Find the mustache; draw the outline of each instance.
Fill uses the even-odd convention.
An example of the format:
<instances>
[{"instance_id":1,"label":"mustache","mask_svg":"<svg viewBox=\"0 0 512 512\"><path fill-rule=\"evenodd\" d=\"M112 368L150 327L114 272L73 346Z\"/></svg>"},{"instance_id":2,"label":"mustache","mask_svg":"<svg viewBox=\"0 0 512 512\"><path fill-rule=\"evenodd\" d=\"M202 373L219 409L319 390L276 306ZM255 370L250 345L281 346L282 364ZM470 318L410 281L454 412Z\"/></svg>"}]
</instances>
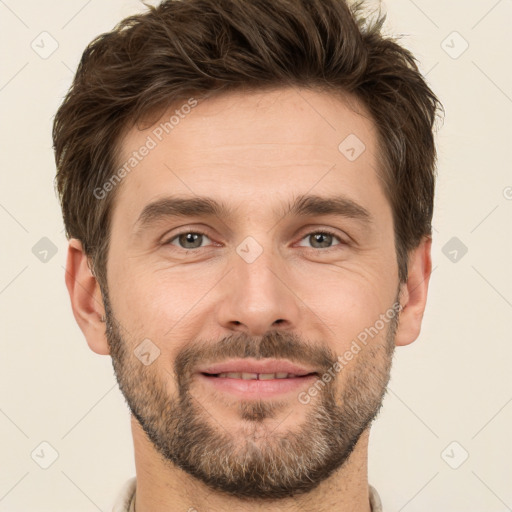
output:
<instances>
[{"instance_id":1,"label":"mustache","mask_svg":"<svg viewBox=\"0 0 512 512\"><path fill-rule=\"evenodd\" d=\"M333 366L337 359L336 354L326 345L304 341L297 334L279 331L270 331L261 337L255 337L243 332L233 334L215 342L203 340L198 340L186 346L177 356L174 363L174 373L179 378L190 377L195 371L198 364L221 362L233 358L246 358L263 359L267 358L286 359L296 363L315 367L318 371L323 373Z\"/></svg>"}]
</instances>

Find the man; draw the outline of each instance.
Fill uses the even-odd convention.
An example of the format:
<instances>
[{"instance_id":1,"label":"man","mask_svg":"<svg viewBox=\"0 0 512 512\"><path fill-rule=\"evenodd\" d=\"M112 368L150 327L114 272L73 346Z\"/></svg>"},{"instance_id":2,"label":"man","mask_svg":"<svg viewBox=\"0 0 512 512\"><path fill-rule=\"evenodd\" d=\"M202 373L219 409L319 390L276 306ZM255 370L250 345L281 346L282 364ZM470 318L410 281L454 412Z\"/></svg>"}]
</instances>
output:
<instances>
[{"instance_id":1,"label":"man","mask_svg":"<svg viewBox=\"0 0 512 512\"><path fill-rule=\"evenodd\" d=\"M171 0L123 22L91 43L84 53L71 88L55 118L53 136L58 171L57 180L69 242L66 279L75 318L94 352L111 356L118 383L130 409L137 475L123 488L114 510L143 512L178 511L382 511L378 492L368 484L367 461L370 426L379 411L388 381L394 347L409 344L419 336L431 269L431 229L436 155L432 131L439 103L418 72L413 55L380 32L383 18L367 19L361 5L348 6L343 0Z\"/></svg>"}]
</instances>

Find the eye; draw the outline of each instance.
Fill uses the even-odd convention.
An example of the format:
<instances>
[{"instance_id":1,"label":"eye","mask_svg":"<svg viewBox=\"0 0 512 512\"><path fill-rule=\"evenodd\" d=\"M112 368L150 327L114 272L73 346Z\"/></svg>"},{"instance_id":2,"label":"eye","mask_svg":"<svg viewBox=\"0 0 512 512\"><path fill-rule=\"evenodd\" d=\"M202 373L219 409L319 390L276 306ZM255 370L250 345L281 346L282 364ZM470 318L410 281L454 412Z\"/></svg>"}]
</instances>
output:
<instances>
[{"instance_id":1,"label":"eye","mask_svg":"<svg viewBox=\"0 0 512 512\"><path fill-rule=\"evenodd\" d=\"M166 245L172 245L184 250L192 250L202 248L208 245L207 241L212 241L205 233L197 231L185 231L175 235L163 244ZM310 248L328 250L339 245L347 245L337 234L328 230L320 230L311 232L303 237L299 246L308 247L307 245L303 245L302 241L309 240L311 245ZM206 245L202 243L206 241Z\"/></svg>"},{"instance_id":2,"label":"eye","mask_svg":"<svg viewBox=\"0 0 512 512\"><path fill-rule=\"evenodd\" d=\"M205 238L211 241L208 236L204 233L200 232L187 231L174 236L164 244L175 245L182 249L188 250L193 249L197 249L203 247L202 243Z\"/></svg>"},{"instance_id":3,"label":"eye","mask_svg":"<svg viewBox=\"0 0 512 512\"><path fill-rule=\"evenodd\" d=\"M310 240L313 249L329 249L333 247L332 242L336 239L339 243L333 245L341 245L344 243L339 236L332 232L325 230L320 231L315 231L308 234L301 240Z\"/></svg>"}]
</instances>

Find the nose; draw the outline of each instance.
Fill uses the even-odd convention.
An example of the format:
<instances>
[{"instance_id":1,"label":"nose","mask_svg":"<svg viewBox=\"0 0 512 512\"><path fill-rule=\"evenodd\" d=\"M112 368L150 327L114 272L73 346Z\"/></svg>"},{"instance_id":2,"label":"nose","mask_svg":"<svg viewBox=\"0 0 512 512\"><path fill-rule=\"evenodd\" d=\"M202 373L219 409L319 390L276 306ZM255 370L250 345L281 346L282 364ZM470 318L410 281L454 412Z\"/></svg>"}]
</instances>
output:
<instances>
[{"instance_id":1,"label":"nose","mask_svg":"<svg viewBox=\"0 0 512 512\"><path fill-rule=\"evenodd\" d=\"M265 251L254 261L249 263L235 253L233 260L233 269L223 281L221 292L222 296L217 312L219 324L225 329L233 331L243 331L252 336L263 336L268 330L281 329L293 330L297 328L300 316L300 300L295 294L287 272L284 265L279 265L272 254L267 255Z\"/></svg>"}]
</instances>

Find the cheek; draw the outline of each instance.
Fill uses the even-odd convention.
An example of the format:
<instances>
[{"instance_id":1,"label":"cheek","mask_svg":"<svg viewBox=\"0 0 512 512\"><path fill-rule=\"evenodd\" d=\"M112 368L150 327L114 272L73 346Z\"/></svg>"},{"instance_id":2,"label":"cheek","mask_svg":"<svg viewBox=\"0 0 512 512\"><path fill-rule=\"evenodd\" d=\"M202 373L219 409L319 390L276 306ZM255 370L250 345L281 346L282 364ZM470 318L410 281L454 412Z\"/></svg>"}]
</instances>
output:
<instances>
[{"instance_id":1,"label":"cheek","mask_svg":"<svg viewBox=\"0 0 512 512\"><path fill-rule=\"evenodd\" d=\"M138 264L130 267L125 263L113 270L109 279L112 306L118 320L127 330L138 338L143 337L153 338L157 340L176 336L178 330L181 335L189 322L206 303L205 298L219 280L216 272L196 266L188 268L173 268L167 264L155 266Z\"/></svg>"},{"instance_id":2,"label":"cheek","mask_svg":"<svg viewBox=\"0 0 512 512\"><path fill-rule=\"evenodd\" d=\"M379 256L372 256L366 255L360 259L354 258L338 266L333 265L319 266L315 274L311 265L301 269L294 278L293 288L309 310L319 317L332 330L325 333L332 337L334 331L338 343L345 341L362 329L371 325L391 306L395 298L398 279L395 271L391 271L386 268L392 256L383 257L384 253L380 252Z\"/></svg>"},{"instance_id":3,"label":"cheek","mask_svg":"<svg viewBox=\"0 0 512 512\"><path fill-rule=\"evenodd\" d=\"M374 324L390 305L383 297L383 291L370 283L347 279L342 284L338 282L338 286L332 286L324 290L318 297L311 309L320 312L323 322L331 328L326 334L333 340L333 349L338 353L344 352L359 335Z\"/></svg>"}]
</instances>

